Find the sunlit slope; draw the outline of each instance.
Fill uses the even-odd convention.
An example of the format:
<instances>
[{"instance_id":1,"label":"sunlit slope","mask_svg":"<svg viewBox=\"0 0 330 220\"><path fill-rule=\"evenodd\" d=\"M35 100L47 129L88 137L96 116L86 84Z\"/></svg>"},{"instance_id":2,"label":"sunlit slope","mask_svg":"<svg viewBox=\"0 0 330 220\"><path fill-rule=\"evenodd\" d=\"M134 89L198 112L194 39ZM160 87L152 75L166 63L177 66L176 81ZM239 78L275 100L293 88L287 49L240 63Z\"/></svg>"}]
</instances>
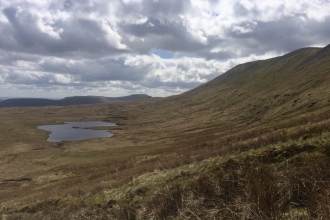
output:
<instances>
[{"instance_id":1,"label":"sunlit slope","mask_svg":"<svg viewBox=\"0 0 330 220\"><path fill-rule=\"evenodd\" d=\"M183 94L175 97L169 98L175 103L177 101L181 108L192 106L196 109L196 105L201 109L206 109L211 113L230 116L231 117L239 116L242 118L258 121L264 118L277 116L281 114L285 115L297 111L303 111L313 107L321 107L330 101L330 45L322 49L318 48L307 48L298 50L280 57L259 61L251 62L239 65L209 82Z\"/></svg>"},{"instance_id":2,"label":"sunlit slope","mask_svg":"<svg viewBox=\"0 0 330 220\"><path fill-rule=\"evenodd\" d=\"M155 134L164 136L184 144L222 139L233 131L242 132L263 125L270 127L281 121L320 110L324 111L325 107L330 105L330 50L330 46L323 48L306 48L295 51L280 57L242 64L235 67L211 81L183 94L166 98L148 100L139 104L134 113L140 127L137 132L141 133L147 130L150 123L154 126L153 130ZM124 120L119 123L126 123Z\"/></svg>"}]
</instances>

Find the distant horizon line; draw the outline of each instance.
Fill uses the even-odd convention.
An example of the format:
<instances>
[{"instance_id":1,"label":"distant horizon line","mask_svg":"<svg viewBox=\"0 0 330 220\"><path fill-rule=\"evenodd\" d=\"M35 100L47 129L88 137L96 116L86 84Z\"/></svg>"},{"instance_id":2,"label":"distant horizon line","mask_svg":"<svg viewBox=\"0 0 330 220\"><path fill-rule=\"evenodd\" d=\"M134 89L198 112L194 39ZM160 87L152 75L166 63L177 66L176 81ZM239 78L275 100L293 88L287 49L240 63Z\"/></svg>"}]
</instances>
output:
<instances>
[{"instance_id":1,"label":"distant horizon line","mask_svg":"<svg viewBox=\"0 0 330 220\"><path fill-rule=\"evenodd\" d=\"M136 95L147 95L151 97L154 97L147 94L139 93L138 94L134 94L118 96L113 96L95 95L76 95L60 97L56 98L46 97L36 97L38 96L33 97L15 96L0 96L0 100L16 99L42 99L55 100L59 100L70 97L89 97L87 96L94 97L99 97L116 98L129 96Z\"/></svg>"}]
</instances>

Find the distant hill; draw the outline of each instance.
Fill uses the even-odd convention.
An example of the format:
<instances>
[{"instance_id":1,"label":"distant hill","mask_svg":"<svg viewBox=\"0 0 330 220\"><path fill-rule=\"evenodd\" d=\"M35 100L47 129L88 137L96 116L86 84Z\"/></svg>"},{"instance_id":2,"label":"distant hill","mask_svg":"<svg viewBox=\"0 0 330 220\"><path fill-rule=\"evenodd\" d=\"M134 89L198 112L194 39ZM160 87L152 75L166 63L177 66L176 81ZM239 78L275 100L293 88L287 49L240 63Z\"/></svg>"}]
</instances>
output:
<instances>
[{"instance_id":1,"label":"distant hill","mask_svg":"<svg viewBox=\"0 0 330 220\"><path fill-rule=\"evenodd\" d=\"M106 98L107 101L122 101L126 102L139 100L141 99L145 99L152 98L152 97L145 94L131 94L133 95L120 97L114 98Z\"/></svg>"},{"instance_id":2,"label":"distant hill","mask_svg":"<svg viewBox=\"0 0 330 220\"><path fill-rule=\"evenodd\" d=\"M45 99L37 98L16 98L12 99L8 99L1 102L0 103L0 107L24 107L35 106L39 106L56 105L56 104L57 101Z\"/></svg>"},{"instance_id":3,"label":"distant hill","mask_svg":"<svg viewBox=\"0 0 330 220\"><path fill-rule=\"evenodd\" d=\"M136 101L138 100L151 98L152 97L145 94L134 94L132 95L120 97L114 97L92 96L79 96L67 97L63 99L58 100L54 100L39 98L14 98L0 101L0 107L30 107L53 106L63 106L72 105L93 104L105 102L125 102Z\"/></svg>"}]
</instances>

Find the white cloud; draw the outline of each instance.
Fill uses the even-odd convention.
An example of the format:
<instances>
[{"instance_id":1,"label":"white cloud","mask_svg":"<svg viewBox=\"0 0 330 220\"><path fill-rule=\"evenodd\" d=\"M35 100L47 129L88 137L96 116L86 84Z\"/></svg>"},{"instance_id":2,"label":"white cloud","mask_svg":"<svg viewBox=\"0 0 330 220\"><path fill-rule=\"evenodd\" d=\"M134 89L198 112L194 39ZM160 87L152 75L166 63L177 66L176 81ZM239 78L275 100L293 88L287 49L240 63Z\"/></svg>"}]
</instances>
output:
<instances>
[{"instance_id":1,"label":"white cloud","mask_svg":"<svg viewBox=\"0 0 330 220\"><path fill-rule=\"evenodd\" d=\"M43 16L38 18L37 23L38 26L41 31L42 32L49 35L50 36L58 40L60 39L60 33L64 32L63 31L62 27L56 30L54 27L55 22L53 17L52 16L49 12L46 12L42 15ZM34 13L33 11L30 13Z\"/></svg>"},{"instance_id":2,"label":"white cloud","mask_svg":"<svg viewBox=\"0 0 330 220\"><path fill-rule=\"evenodd\" d=\"M197 0L185 1L169 0L165 1L145 0L115 0L111 1L95 0L76 1L72 0L2 0L0 4L0 74L0 91L7 89L18 92L27 88L33 91L55 91L59 94L93 93L113 96L141 92L157 96L163 96L183 92L208 81L239 63L276 56L302 47L313 46L324 46L329 43L330 35L328 25L330 21L330 2L326 0L280 0L268 1L246 0ZM174 53L174 58L164 59L151 53L156 50Z\"/></svg>"},{"instance_id":3,"label":"white cloud","mask_svg":"<svg viewBox=\"0 0 330 220\"><path fill-rule=\"evenodd\" d=\"M135 3L139 3L142 1L140 0L123 0L123 3L128 4Z\"/></svg>"},{"instance_id":4,"label":"white cloud","mask_svg":"<svg viewBox=\"0 0 330 220\"><path fill-rule=\"evenodd\" d=\"M127 46L121 43L121 36L115 31L111 28L109 24L103 21L101 25L103 30L106 34L106 38L108 43L112 46L113 46L118 49L127 49Z\"/></svg>"},{"instance_id":5,"label":"white cloud","mask_svg":"<svg viewBox=\"0 0 330 220\"><path fill-rule=\"evenodd\" d=\"M250 10L251 10L255 7L254 3L253 3L249 0L240 0L240 2L239 2L245 9L249 11Z\"/></svg>"}]
</instances>

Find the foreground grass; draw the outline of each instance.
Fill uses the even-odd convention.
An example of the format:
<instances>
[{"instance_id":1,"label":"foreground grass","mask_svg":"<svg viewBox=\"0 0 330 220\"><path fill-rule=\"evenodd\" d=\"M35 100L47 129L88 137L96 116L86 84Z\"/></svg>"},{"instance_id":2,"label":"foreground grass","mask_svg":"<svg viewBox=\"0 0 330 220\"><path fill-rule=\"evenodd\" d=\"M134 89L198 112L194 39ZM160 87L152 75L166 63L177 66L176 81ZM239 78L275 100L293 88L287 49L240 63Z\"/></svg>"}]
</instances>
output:
<instances>
[{"instance_id":1,"label":"foreground grass","mask_svg":"<svg viewBox=\"0 0 330 220\"><path fill-rule=\"evenodd\" d=\"M325 219L329 216L330 173L328 168L330 164L329 159L329 146L330 134L326 132L308 139L275 144L246 152L234 153L229 156L215 157L176 168L162 170L160 168L146 174L134 177L121 186L101 187L94 192L88 187L72 190L66 195L29 205L25 205L11 214L9 219L21 218L26 219L62 219L68 217L72 219L202 219L210 218L222 219L306 219L310 218Z\"/></svg>"}]
</instances>

